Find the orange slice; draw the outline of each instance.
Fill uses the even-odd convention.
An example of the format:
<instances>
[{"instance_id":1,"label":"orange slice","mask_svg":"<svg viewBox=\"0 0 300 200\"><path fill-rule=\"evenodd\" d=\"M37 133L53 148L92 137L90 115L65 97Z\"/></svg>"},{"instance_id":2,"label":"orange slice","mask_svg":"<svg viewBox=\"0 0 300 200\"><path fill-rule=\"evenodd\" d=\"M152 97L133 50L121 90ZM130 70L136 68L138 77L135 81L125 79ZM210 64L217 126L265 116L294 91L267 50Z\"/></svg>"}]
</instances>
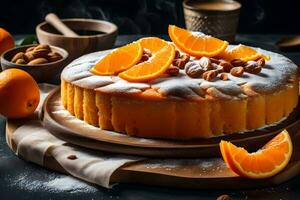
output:
<instances>
[{"instance_id":1,"label":"orange slice","mask_svg":"<svg viewBox=\"0 0 300 200\"><path fill-rule=\"evenodd\" d=\"M133 82L142 82L151 80L159 77L168 69L172 62L175 56L175 48L173 45L169 44L155 54L147 61L140 63L129 69L119 74L119 77L128 81Z\"/></svg>"},{"instance_id":2,"label":"orange slice","mask_svg":"<svg viewBox=\"0 0 300 200\"><path fill-rule=\"evenodd\" d=\"M147 49L153 54L154 54L163 48L167 45L168 45L168 42L162 39L155 37L147 37L145 38L140 39L136 42L139 42L142 46L143 48Z\"/></svg>"},{"instance_id":3,"label":"orange slice","mask_svg":"<svg viewBox=\"0 0 300 200\"><path fill-rule=\"evenodd\" d=\"M220 57L230 61L234 59L240 59L246 62L252 60L256 60L262 57L263 58L266 60L270 60L270 57L258 52L254 49L250 47L240 44L231 49L227 49L218 56Z\"/></svg>"},{"instance_id":4,"label":"orange slice","mask_svg":"<svg viewBox=\"0 0 300 200\"><path fill-rule=\"evenodd\" d=\"M222 156L228 167L236 173L241 176L255 179L268 178L274 176L286 167L291 157L293 149L291 139L288 132L284 130L265 145L261 149L256 152L252 153L248 153L244 148L238 147L229 142L223 141L220 142L220 148Z\"/></svg>"},{"instance_id":5,"label":"orange slice","mask_svg":"<svg viewBox=\"0 0 300 200\"><path fill-rule=\"evenodd\" d=\"M97 75L113 75L123 71L133 66L139 62L140 61L143 54L143 49L140 43L134 42L116 49L112 51L100 60L91 70L91 72Z\"/></svg>"},{"instance_id":6,"label":"orange slice","mask_svg":"<svg viewBox=\"0 0 300 200\"><path fill-rule=\"evenodd\" d=\"M212 57L217 55L223 51L225 50L228 45L228 41L223 41L214 37L202 34L197 34L181 28L177 27L174 25L169 25L168 32L171 39L176 45L179 49L188 54L192 56L199 57L203 56Z\"/></svg>"}]
</instances>

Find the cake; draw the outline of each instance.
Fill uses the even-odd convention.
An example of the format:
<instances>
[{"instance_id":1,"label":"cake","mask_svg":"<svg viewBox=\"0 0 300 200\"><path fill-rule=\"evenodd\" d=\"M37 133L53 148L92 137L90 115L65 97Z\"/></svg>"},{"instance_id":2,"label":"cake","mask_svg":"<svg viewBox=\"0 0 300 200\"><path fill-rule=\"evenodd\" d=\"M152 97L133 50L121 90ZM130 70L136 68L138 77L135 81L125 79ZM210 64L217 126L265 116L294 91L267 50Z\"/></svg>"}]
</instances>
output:
<instances>
[{"instance_id":1,"label":"cake","mask_svg":"<svg viewBox=\"0 0 300 200\"><path fill-rule=\"evenodd\" d=\"M89 54L75 60L64 69L61 76L61 97L63 106L73 115L89 124L106 130L110 130L136 137L151 138L177 139L210 138L226 134L241 133L274 124L286 118L293 110L297 106L299 86L297 66L290 60L282 55L261 49L242 46L227 45L214 56L208 55L199 57L183 51L179 44L167 42L177 49L177 60L187 55L191 59L185 60L184 66L176 66L174 62L175 56L171 65L158 76L145 81L132 81L119 74L101 75L94 73L91 69L95 67L99 61L110 54L111 50ZM256 52L258 56L250 60L229 58L228 55L237 55L240 59L240 54L225 54L242 48ZM204 70L197 78L194 72L204 61L215 67ZM259 71L251 71L247 68L250 63L256 66L258 62L262 62ZM230 60L226 63L231 63L231 69L227 69L219 63L224 62L225 58ZM238 61L243 62L245 66L232 65ZM175 71L169 69L178 67ZM243 70L241 75L239 70ZM143 55L148 53L144 51Z\"/></svg>"}]
</instances>

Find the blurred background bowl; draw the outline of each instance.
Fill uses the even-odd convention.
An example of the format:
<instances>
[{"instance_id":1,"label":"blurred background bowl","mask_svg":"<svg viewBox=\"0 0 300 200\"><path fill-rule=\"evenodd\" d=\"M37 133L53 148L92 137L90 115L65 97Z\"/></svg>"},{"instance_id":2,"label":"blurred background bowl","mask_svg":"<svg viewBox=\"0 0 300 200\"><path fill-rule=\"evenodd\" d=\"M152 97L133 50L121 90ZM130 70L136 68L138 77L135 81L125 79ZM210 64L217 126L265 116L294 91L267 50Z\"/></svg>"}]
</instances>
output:
<instances>
[{"instance_id":1,"label":"blurred background bowl","mask_svg":"<svg viewBox=\"0 0 300 200\"><path fill-rule=\"evenodd\" d=\"M39 83L45 82L46 83L52 83L56 84L59 82L60 78L60 74L61 72L68 62L68 52L62 48L50 45L51 50L60 54L62 57L60 60L53 62L42 64L30 65L22 64L18 64L11 62L11 60L15 54L19 53L20 52L24 52L30 47L36 46L39 44L32 44L30 45L25 45L16 47L8 50L1 55L1 64L2 70L5 70L11 68L17 68L23 70L27 72Z\"/></svg>"},{"instance_id":2,"label":"blurred background bowl","mask_svg":"<svg viewBox=\"0 0 300 200\"><path fill-rule=\"evenodd\" d=\"M67 50L69 54L69 58L72 60L82 55L92 52L109 49L113 47L117 36L118 29L116 25L107 21L90 19L63 19L62 21L71 29L80 35L79 37L67 37L62 35L53 27L49 23L45 22L39 24L36 28L36 32L38 39L40 43L52 45L56 46L61 47Z\"/></svg>"}]
</instances>

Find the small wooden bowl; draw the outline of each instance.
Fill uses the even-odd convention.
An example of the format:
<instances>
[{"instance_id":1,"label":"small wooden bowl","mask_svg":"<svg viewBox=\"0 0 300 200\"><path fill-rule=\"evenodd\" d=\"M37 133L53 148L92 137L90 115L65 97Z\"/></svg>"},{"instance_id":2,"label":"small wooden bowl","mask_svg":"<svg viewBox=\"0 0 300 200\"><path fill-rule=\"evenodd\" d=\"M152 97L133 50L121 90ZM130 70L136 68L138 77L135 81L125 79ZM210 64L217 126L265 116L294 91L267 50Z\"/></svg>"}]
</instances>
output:
<instances>
[{"instance_id":1,"label":"small wooden bowl","mask_svg":"<svg viewBox=\"0 0 300 200\"><path fill-rule=\"evenodd\" d=\"M68 55L69 55L67 51L61 48L54 46L50 46L52 50L53 51L59 53L62 57L63 58L59 60L54 62L34 65L18 64L11 62L12 57L17 53L20 52L25 52L26 49L33 46L37 46L39 44L31 44L13 48L8 50L1 55L1 62L2 70L5 70L11 68L16 68L21 69L29 73L37 82L42 83L40 82L53 83L58 83L60 78L60 74L63 69L67 63L68 61Z\"/></svg>"},{"instance_id":2,"label":"small wooden bowl","mask_svg":"<svg viewBox=\"0 0 300 200\"><path fill-rule=\"evenodd\" d=\"M67 50L70 55L70 59L75 59L82 55L93 52L112 48L115 42L117 35L118 29L116 25L112 23L106 21L89 19L63 19L62 21L70 28L76 32L77 31L93 32L95 34L89 35L82 35L79 33L80 37L69 37L62 35L53 27L49 23L45 22L39 24L36 28L36 32L39 42L47 44L61 47Z\"/></svg>"}]
</instances>

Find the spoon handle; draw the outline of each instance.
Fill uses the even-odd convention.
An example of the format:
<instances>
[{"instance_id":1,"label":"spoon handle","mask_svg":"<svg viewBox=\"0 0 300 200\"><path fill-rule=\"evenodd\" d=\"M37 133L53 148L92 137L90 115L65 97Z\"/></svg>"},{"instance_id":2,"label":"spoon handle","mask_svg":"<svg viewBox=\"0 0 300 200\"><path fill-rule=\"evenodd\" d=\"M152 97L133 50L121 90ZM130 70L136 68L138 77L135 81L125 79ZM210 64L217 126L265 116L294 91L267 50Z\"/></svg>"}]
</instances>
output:
<instances>
[{"instance_id":1,"label":"spoon handle","mask_svg":"<svg viewBox=\"0 0 300 200\"><path fill-rule=\"evenodd\" d=\"M56 14L52 13L50 13L46 15L45 20L55 28L61 33L65 36L70 37L78 37L79 35L77 34L63 23Z\"/></svg>"}]
</instances>

